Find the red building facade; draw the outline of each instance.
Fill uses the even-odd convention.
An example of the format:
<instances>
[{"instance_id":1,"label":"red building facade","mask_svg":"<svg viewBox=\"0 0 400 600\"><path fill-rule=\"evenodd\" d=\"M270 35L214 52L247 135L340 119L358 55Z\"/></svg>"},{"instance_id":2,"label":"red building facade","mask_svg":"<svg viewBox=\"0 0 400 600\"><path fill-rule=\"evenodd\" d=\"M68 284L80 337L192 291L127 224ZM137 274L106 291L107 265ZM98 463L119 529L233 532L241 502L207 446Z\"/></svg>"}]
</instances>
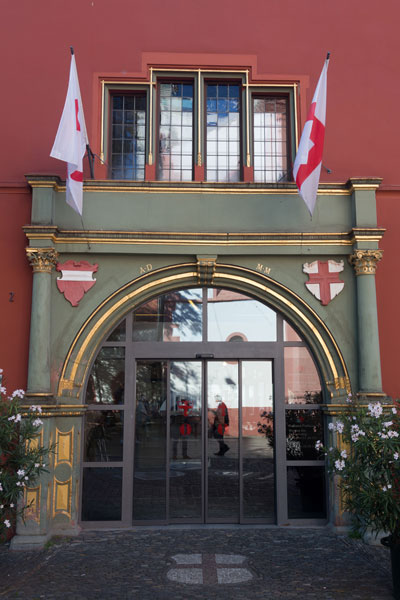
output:
<instances>
[{"instance_id":1,"label":"red building facade","mask_svg":"<svg viewBox=\"0 0 400 600\"><path fill-rule=\"evenodd\" d=\"M1 43L6 60L1 114L4 143L0 168L1 243L0 362L8 389L27 388L32 401L43 403L49 419L43 434L59 444L48 480L30 492L36 518L19 532L20 540L44 539L56 530L75 530L82 521L129 524L141 519L140 504L147 497L145 469L159 475L165 444L172 465L166 490L174 490L174 460L193 461L197 446L178 436L197 435L202 476L192 489L212 490L214 462L238 452L241 461L260 435L269 442L266 464L277 481L274 489L255 488L254 498L269 498L270 508L257 504L247 511L245 482L240 482L240 520L235 506L229 522L244 522L252 511L281 525L303 517L342 525L340 509L332 492L329 497L321 467L314 455L314 440L351 390L375 397L400 397L397 371L400 324L397 315L400 214L400 179L397 166L399 44L397 30L400 9L394 1L385 1L378 12L371 1L362 5L278 2L231 3L226 0L196 4L175 0L132 5L128 0L71 2L62 7L45 0L38 6L24 0L6 9ZM90 146L96 156L93 181L85 158L83 221L64 202L66 165L49 157L65 99L71 44L75 52ZM324 157L316 211L310 220L290 174L298 142L327 50L331 52ZM332 260L341 268L345 290L325 307L306 289L305 263ZM56 262L90 261L97 284L72 308L56 286ZM111 515L91 503L105 481L107 461L113 461L116 504ZM323 509L289 507L301 483L325 504ZM273 128L275 154L268 164L256 143ZM220 422L219 438L210 434L218 406L229 406L230 422ZM256 312L241 310L249 330L230 319L236 299ZM173 518L206 520L207 502L196 516L176 515L172 495L166 508ZM293 454L273 438L286 432ZM94 436L109 427L111 447ZM267 327L259 334L254 320L258 310ZM219 444L208 463L203 459L209 443ZM136 365L136 379L120 361ZM178 410L191 405L192 421ZM218 378L225 367L227 375L223 386ZM157 434L158 446L145 452ZM172 145L179 146L178 159L173 158ZM222 522L217 509L210 522ZM136 422L136 437L126 415ZM166 342L164 357L158 342ZM166 420L171 424L163 439Z\"/></svg>"}]
</instances>

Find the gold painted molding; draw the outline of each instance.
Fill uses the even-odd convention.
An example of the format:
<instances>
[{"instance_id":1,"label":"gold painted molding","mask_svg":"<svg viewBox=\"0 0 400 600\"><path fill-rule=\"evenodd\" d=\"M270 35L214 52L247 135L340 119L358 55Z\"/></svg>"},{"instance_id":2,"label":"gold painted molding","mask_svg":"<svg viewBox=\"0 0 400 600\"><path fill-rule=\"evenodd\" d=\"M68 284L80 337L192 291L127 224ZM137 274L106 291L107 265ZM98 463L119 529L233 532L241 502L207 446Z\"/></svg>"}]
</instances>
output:
<instances>
[{"instance_id":1,"label":"gold painted molding","mask_svg":"<svg viewBox=\"0 0 400 600\"><path fill-rule=\"evenodd\" d=\"M348 249L356 242L377 242L383 237L384 229L361 229L342 232L261 232L257 233L197 232L148 232L126 231L96 230L89 231L77 230L47 230L41 227L33 226L25 226L24 231L28 239L33 242L40 240L50 241L56 245L61 244L93 244L143 246L147 245L154 246L185 246L189 247L200 246L221 246L225 247L246 246L280 247L287 246L311 246L315 247L328 246L340 246Z\"/></svg>"},{"instance_id":2,"label":"gold painted molding","mask_svg":"<svg viewBox=\"0 0 400 600\"><path fill-rule=\"evenodd\" d=\"M63 514L70 518L71 518L72 484L72 476L67 481L63 482L54 477L53 490L53 518L58 514Z\"/></svg>"},{"instance_id":3,"label":"gold painted molding","mask_svg":"<svg viewBox=\"0 0 400 600\"><path fill-rule=\"evenodd\" d=\"M29 262L32 267L34 273L38 272L51 273L58 260L58 252L53 248L35 248L27 247L26 250L26 254Z\"/></svg>"},{"instance_id":4,"label":"gold painted molding","mask_svg":"<svg viewBox=\"0 0 400 600\"><path fill-rule=\"evenodd\" d=\"M354 268L356 276L363 275L376 275L377 264L382 258L383 254L383 250L355 250L353 254L348 257L349 262Z\"/></svg>"},{"instance_id":5,"label":"gold painted molding","mask_svg":"<svg viewBox=\"0 0 400 600\"><path fill-rule=\"evenodd\" d=\"M67 432L62 432L56 426L56 445L55 464L55 468L58 464L63 463L67 464L72 468L73 458L74 426Z\"/></svg>"},{"instance_id":6,"label":"gold painted molding","mask_svg":"<svg viewBox=\"0 0 400 600\"><path fill-rule=\"evenodd\" d=\"M25 488L25 495L24 502L27 507L25 514L25 519L30 519L38 523L40 522L40 501L41 485L33 488Z\"/></svg>"},{"instance_id":7,"label":"gold painted molding","mask_svg":"<svg viewBox=\"0 0 400 600\"><path fill-rule=\"evenodd\" d=\"M139 182L123 180L87 180L83 182L83 192L134 193L189 193L231 194L287 195L297 195L298 191L295 182L290 182L279 184L267 184L240 182L223 183L215 182L182 182L178 181L167 184L157 180L153 183L137 181ZM330 195L351 195L351 190L346 183L334 182L336 183L320 183L317 194L323 196ZM66 192L66 183L58 178L50 180L31 179L27 178L27 182L33 189L42 188L51 188L58 192Z\"/></svg>"}]
</instances>

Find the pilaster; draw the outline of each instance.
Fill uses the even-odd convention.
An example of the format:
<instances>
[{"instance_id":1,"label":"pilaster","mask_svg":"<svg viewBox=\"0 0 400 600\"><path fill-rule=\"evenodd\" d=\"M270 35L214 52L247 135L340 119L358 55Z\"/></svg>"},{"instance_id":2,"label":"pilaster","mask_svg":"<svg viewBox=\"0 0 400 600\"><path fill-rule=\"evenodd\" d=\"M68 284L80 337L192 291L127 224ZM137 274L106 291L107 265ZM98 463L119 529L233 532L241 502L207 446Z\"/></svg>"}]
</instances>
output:
<instances>
[{"instance_id":1,"label":"pilaster","mask_svg":"<svg viewBox=\"0 0 400 600\"><path fill-rule=\"evenodd\" d=\"M27 393L50 394L50 326L51 304L51 273L57 261L58 254L54 248L27 248L26 253L33 270L33 281L30 338L28 376L28 388Z\"/></svg>"},{"instance_id":2,"label":"pilaster","mask_svg":"<svg viewBox=\"0 0 400 600\"><path fill-rule=\"evenodd\" d=\"M357 293L358 339L359 375L359 390L363 395L382 393L382 387L379 340L375 278L377 264L382 257L382 250L358 249L349 257L349 262L354 268L356 277Z\"/></svg>"}]
</instances>

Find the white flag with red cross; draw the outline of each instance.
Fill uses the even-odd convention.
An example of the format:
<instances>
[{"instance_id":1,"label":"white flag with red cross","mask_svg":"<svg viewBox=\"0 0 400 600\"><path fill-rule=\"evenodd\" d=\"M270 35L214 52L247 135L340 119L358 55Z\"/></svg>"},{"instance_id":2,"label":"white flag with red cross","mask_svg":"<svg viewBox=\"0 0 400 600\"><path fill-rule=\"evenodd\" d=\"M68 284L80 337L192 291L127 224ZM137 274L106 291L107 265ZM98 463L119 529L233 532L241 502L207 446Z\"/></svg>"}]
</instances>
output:
<instances>
[{"instance_id":1,"label":"white flag with red cross","mask_svg":"<svg viewBox=\"0 0 400 600\"><path fill-rule=\"evenodd\" d=\"M77 72L74 54L72 54L71 59L69 82L66 100L53 147L51 151L50 156L68 163L66 185L66 201L75 211L82 215L83 186L83 159L88 141L81 97Z\"/></svg>"},{"instance_id":2,"label":"white flag with red cross","mask_svg":"<svg viewBox=\"0 0 400 600\"><path fill-rule=\"evenodd\" d=\"M293 169L293 174L300 195L303 199L312 217L316 201L321 170L326 118L327 78L327 73L329 61L329 54L328 54L317 85L312 102L302 134Z\"/></svg>"}]
</instances>

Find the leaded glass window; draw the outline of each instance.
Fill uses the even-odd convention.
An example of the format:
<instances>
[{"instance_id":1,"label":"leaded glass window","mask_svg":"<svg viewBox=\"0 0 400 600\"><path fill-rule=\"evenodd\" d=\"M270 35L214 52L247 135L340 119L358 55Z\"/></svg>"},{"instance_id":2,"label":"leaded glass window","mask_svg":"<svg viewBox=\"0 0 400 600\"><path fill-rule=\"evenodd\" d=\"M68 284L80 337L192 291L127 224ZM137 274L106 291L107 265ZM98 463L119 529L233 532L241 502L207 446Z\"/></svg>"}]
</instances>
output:
<instances>
[{"instance_id":1,"label":"leaded glass window","mask_svg":"<svg viewBox=\"0 0 400 600\"><path fill-rule=\"evenodd\" d=\"M264 97L253 97L253 123L254 157L254 182L275 183L288 180L288 133L287 129L288 109L288 103L287 98L266 96Z\"/></svg>"},{"instance_id":2,"label":"leaded glass window","mask_svg":"<svg viewBox=\"0 0 400 600\"><path fill-rule=\"evenodd\" d=\"M111 113L112 117L111 138L111 175L112 179L121 179L144 180L145 172L146 128L146 98L145 94L128 95L122 94L111 96Z\"/></svg>"},{"instance_id":3,"label":"leaded glass window","mask_svg":"<svg viewBox=\"0 0 400 600\"><path fill-rule=\"evenodd\" d=\"M158 179L170 181L191 181L193 177L193 83L161 83L159 88L160 110L158 167Z\"/></svg>"},{"instance_id":4,"label":"leaded glass window","mask_svg":"<svg viewBox=\"0 0 400 600\"><path fill-rule=\"evenodd\" d=\"M206 177L208 181L236 182L240 180L240 88L239 84L208 83L206 95L207 112L206 167Z\"/></svg>"}]
</instances>

